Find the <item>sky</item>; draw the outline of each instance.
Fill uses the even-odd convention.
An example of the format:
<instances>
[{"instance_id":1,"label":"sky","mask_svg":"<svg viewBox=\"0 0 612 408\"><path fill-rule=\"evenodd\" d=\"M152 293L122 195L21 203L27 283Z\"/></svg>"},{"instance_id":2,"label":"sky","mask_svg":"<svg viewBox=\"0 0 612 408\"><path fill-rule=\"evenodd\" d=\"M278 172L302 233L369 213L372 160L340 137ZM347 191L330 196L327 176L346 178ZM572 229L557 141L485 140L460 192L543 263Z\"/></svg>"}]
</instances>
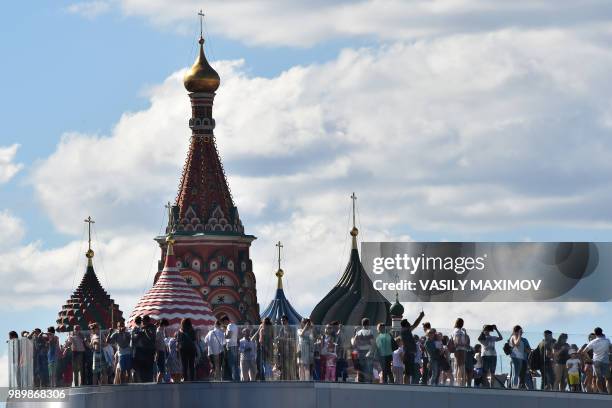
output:
<instances>
[{"instance_id":1,"label":"sky","mask_svg":"<svg viewBox=\"0 0 612 408\"><path fill-rule=\"evenodd\" d=\"M90 214L96 221L94 232L95 266L101 282L128 316L139 297L150 287L160 253L153 239L165 224L163 203L174 200L189 141L189 100L181 79L195 57L199 27L197 10L205 10L206 55L222 78L214 106L217 142L228 180L247 233L257 236L251 251L262 310L274 294L275 241L284 241L285 291L297 310L305 316L337 280L349 258L350 194L356 191L360 240L473 241L609 241L612 237L611 177L612 129L612 3L605 1L476 0L400 1L221 1L102 0L79 2L13 2L3 5L0 76L0 278L9 283L0 287L2 332L49 326L85 271L85 218ZM464 316L468 327L477 328L488 318L507 329L516 323L539 333L544 327L579 334L599 325L612 331L612 305L604 304L483 304L423 305L428 316L437 327L450 326L458 313ZM422 305L407 305L407 314L416 314ZM0 359L6 359L4 341L0 346Z\"/></svg>"}]
</instances>

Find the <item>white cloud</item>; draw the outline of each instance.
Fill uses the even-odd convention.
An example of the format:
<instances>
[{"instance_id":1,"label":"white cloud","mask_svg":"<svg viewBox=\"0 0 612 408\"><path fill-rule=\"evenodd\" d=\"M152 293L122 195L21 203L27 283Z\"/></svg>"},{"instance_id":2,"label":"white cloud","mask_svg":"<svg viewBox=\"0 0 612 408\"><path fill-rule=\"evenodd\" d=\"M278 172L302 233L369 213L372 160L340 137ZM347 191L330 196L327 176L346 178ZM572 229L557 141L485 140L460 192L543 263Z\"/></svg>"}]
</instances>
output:
<instances>
[{"instance_id":1,"label":"white cloud","mask_svg":"<svg viewBox=\"0 0 612 408\"><path fill-rule=\"evenodd\" d=\"M46 250L40 241L21 245L0 246L0 258L4 260L0 265L0 279L11 284L0 287L0 297L5 300L4 307L8 310L26 310L39 307L56 307L58 312L80 282L85 271L86 261L84 254L87 248L86 240L74 240L64 245ZM115 236L95 235L94 248L96 254L94 258L94 268L101 284L120 306L124 313L129 313L138 299L152 284L159 254L159 250L151 235L135 231L129 237Z\"/></svg>"},{"instance_id":2,"label":"white cloud","mask_svg":"<svg viewBox=\"0 0 612 408\"><path fill-rule=\"evenodd\" d=\"M23 237L25 232L23 223L20 219L14 216L7 210L2 210L0 213L0 247L7 246L5 245L18 243Z\"/></svg>"},{"instance_id":3,"label":"white cloud","mask_svg":"<svg viewBox=\"0 0 612 408\"><path fill-rule=\"evenodd\" d=\"M523 226L611 228L608 203L612 197L607 176L612 169L609 118L609 73L612 68L612 51L604 44L592 43L574 31L557 29L536 31L506 30L485 34L455 35L409 43L399 42L377 48L347 49L327 64L296 67L268 80L249 75L244 61L221 61L215 65L223 80L215 104L217 142L246 230L259 236L252 249L262 305L268 301L263 284L273 284L273 243L280 239L287 245L287 288L299 309L307 311L334 284L346 262L348 194L358 191L362 239L398 239L419 230L470 237L494 229L509 230ZM41 204L59 231L78 232L86 214L92 214L106 230L125 239L124 256L129 257L134 245L149 244L154 232L136 235L133 231L155 231L164 220L163 201L174 198L189 139L189 103L178 72L150 91L151 107L136 113L125 113L109 135L66 134L53 154L33 169L32 182ZM134 260L131 268L142 273L145 267Z\"/></svg>"},{"instance_id":4,"label":"white cloud","mask_svg":"<svg viewBox=\"0 0 612 408\"><path fill-rule=\"evenodd\" d=\"M8 182L11 179L23 168L23 165L19 163L13 163L19 146L18 144L13 144L13 145L5 147L0 146L0 184Z\"/></svg>"},{"instance_id":5,"label":"white cloud","mask_svg":"<svg viewBox=\"0 0 612 408\"><path fill-rule=\"evenodd\" d=\"M274 46L309 46L331 40L351 38L372 38L377 40L392 41L446 35L450 33L468 33L492 31L505 28L556 27L560 25L576 27L609 23L611 12L610 4L605 0L590 0L579 3L536 0L493 1L489 0L413 0L409 1L397 0L384 1L370 0L356 2L346 1L262 1L246 0L201 2L197 0L122 0L118 6L125 15L145 17L155 25L191 33L195 32L197 26L196 11L203 7L208 25L212 32L250 44Z\"/></svg>"},{"instance_id":6,"label":"white cloud","mask_svg":"<svg viewBox=\"0 0 612 408\"><path fill-rule=\"evenodd\" d=\"M85 17L85 18L92 19L98 16L106 13L110 11L112 5L110 1L86 1L82 2L74 3L66 7L66 11L72 14L76 14Z\"/></svg>"}]
</instances>

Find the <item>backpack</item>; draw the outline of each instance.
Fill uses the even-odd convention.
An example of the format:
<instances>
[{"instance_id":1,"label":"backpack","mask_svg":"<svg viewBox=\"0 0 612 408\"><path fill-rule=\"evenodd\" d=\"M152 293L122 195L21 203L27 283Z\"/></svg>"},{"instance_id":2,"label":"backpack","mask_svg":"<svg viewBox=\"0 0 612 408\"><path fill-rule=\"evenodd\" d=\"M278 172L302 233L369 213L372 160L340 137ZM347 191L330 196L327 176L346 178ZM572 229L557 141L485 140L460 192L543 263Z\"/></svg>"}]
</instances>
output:
<instances>
[{"instance_id":1,"label":"backpack","mask_svg":"<svg viewBox=\"0 0 612 408\"><path fill-rule=\"evenodd\" d=\"M532 350L528 357L528 364L530 369L535 370L541 370L541 359L542 361L541 351L539 347L536 347L536 348Z\"/></svg>"},{"instance_id":2,"label":"backpack","mask_svg":"<svg viewBox=\"0 0 612 408\"><path fill-rule=\"evenodd\" d=\"M512 351L512 347L509 343L510 339L508 339L508 341L504 344L503 349L504 354L508 356L511 355Z\"/></svg>"}]
</instances>

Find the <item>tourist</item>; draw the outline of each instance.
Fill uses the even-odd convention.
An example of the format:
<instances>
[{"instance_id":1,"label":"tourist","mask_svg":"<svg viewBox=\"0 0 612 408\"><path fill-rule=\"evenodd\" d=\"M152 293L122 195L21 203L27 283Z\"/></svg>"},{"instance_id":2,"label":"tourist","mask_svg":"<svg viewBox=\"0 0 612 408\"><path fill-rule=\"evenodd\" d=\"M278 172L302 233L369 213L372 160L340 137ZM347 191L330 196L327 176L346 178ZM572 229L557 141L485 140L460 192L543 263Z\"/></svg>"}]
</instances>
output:
<instances>
[{"instance_id":1,"label":"tourist","mask_svg":"<svg viewBox=\"0 0 612 408\"><path fill-rule=\"evenodd\" d=\"M425 314L422 310L413 324L410 324L407 319L403 319L400 323L400 336L402 340L403 347L404 369L404 384L416 384L415 364L414 361L417 346L414 339L412 332L420 323Z\"/></svg>"},{"instance_id":2,"label":"tourist","mask_svg":"<svg viewBox=\"0 0 612 408\"><path fill-rule=\"evenodd\" d=\"M92 375L93 373L92 384L95 385L101 384L103 385L107 383L108 376L107 371L109 366L103 351L102 350L99 337L92 342Z\"/></svg>"},{"instance_id":3,"label":"tourist","mask_svg":"<svg viewBox=\"0 0 612 408\"><path fill-rule=\"evenodd\" d=\"M531 350L529 343L523 336L523 331L520 325L514 326L512 334L508 342L508 344L511 349L511 357L513 374L512 383L513 388L526 389L527 358Z\"/></svg>"},{"instance_id":4,"label":"tourist","mask_svg":"<svg viewBox=\"0 0 612 408\"><path fill-rule=\"evenodd\" d=\"M382 382L385 383L394 382L394 376L392 372L392 358L393 354L392 345L392 336L386 332L386 328L383 323L379 323L377 327L378 333L376 340L377 354L381 368L382 374Z\"/></svg>"},{"instance_id":5,"label":"tourist","mask_svg":"<svg viewBox=\"0 0 612 408\"><path fill-rule=\"evenodd\" d=\"M360 367L358 378L358 382L372 382L373 370L373 359L374 355L375 339L373 331L370 328L370 322L368 318L363 318L361 328L356 333L354 337L354 345L358 354L359 367Z\"/></svg>"},{"instance_id":6,"label":"tourist","mask_svg":"<svg viewBox=\"0 0 612 408\"><path fill-rule=\"evenodd\" d=\"M580 374L582 370L582 363L578 356L578 350L573 346L568 350L569 358L566 362L566 366L568 375L568 380L570 391L575 392L580 392L581 390L580 386L581 384Z\"/></svg>"},{"instance_id":7,"label":"tourist","mask_svg":"<svg viewBox=\"0 0 612 408\"><path fill-rule=\"evenodd\" d=\"M47 328L47 340L48 344L47 361L48 370L49 386L52 387L57 387L57 365L59 357L60 350L59 339L55 334L55 328L52 326Z\"/></svg>"},{"instance_id":8,"label":"tourist","mask_svg":"<svg viewBox=\"0 0 612 408\"><path fill-rule=\"evenodd\" d=\"M264 380L268 380L272 379L272 369L274 361L274 329L270 317L265 317L253 337L258 339L260 358L260 379Z\"/></svg>"},{"instance_id":9,"label":"tourist","mask_svg":"<svg viewBox=\"0 0 612 408\"><path fill-rule=\"evenodd\" d=\"M468 338L468 345L466 348L465 371L466 373L466 387L472 387L473 385L474 374L476 361L475 356L475 351L469 342L469 335Z\"/></svg>"},{"instance_id":10,"label":"tourist","mask_svg":"<svg viewBox=\"0 0 612 408\"><path fill-rule=\"evenodd\" d=\"M208 356L208 349L205 340L202 336L200 327L195 330L196 335L196 339L195 343L196 349L195 374L195 380L200 381L209 380L211 371L211 365Z\"/></svg>"},{"instance_id":11,"label":"tourist","mask_svg":"<svg viewBox=\"0 0 612 408\"><path fill-rule=\"evenodd\" d=\"M481 344L476 344L473 349L474 351L474 358L475 362L474 365L474 385L477 389L482 386L484 377L483 373L483 369L482 354L481 355L482 348Z\"/></svg>"},{"instance_id":12,"label":"tourist","mask_svg":"<svg viewBox=\"0 0 612 408\"><path fill-rule=\"evenodd\" d=\"M436 338L437 334L435 328L430 328L427 333L427 337L425 343L425 349L428 356L430 371L430 377L429 385L437 386L439 379L439 365L441 358L439 350L436 346ZM404 379L404 384L409 383L409 378L405 374ZM404 364L408 361L404 355ZM404 354L406 349L404 344ZM404 372L406 373L406 368Z\"/></svg>"},{"instance_id":13,"label":"tourist","mask_svg":"<svg viewBox=\"0 0 612 408\"><path fill-rule=\"evenodd\" d=\"M348 364L346 356L346 349L345 338L343 334L343 328L341 324L337 321L331 322L333 336L335 337L336 349L337 356L336 367L335 381L339 381L337 380L340 379L344 382L346 382L348 377Z\"/></svg>"},{"instance_id":14,"label":"tourist","mask_svg":"<svg viewBox=\"0 0 612 408\"><path fill-rule=\"evenodd\" d=\"M228 375L224 375L224 378L235 381L239 381L240 379L239 363L238 344L238 326L233 322L231 322L229 316L225 315L221 320L221 322L225 328L226 349L227 365L229 369Z\"/></svg>"},{"instance_id":15,"label":"tourist","mask_svg":"<svg viewBox=\"0 0 612 408\"><path fill-rule=\"evenodd\" d=\"M489 324L484 326L478 340L483 345L482 358L483 374L486 380L488 377L489 385L492 388L495 381L496 381L495 374L497 362L497 354L495 346L496 342L503 340L503 338L496 325ZM490 335L494 330L497 334L497 336Z\"/></svg>"},{"instance_id":16,"label":"tourist","mask_svg":"<svg viewBox=\"0 0 612 408\"><path fill-rule=\"evenodd\" d=\"M569 345L567 342L568 335L562 332L553 346L553 358L554 364L553 368L554 372L554 383L553 390L565 391L567 386L567 371L566 364L569 357Z\"/></svg>"},{"instance_id":17,"label":"tourist","mask_svg":"<svg viewBox=\"0 0 612 408\"><path fill-rule=\"evenodd\" d=\"M398 336L395 340L398 348L392 352L392 371L395 384L403 384L403 374L404 370L403 357L403 349L402 344L401 337Z\"/></svg>"},{"instance_id":18,"label":"tourist","mask_svg":"<svg viewBox=\"0 0 612 408\"><path fill-rule=\"evenodd\" d=\"M168 374L170 378L173 383L180 383L183 371L181 362L180 357L178 351L178 342L176 337L170 337L166 339L168 353L167 354L166 365L166 369Z\"/></svg>"},{"instance_id":19,"label":"tourist","mask_svg":"<svg viewBox=\"0 0 612 408\"><path fill-rule=\"evenodd\" d=\"M193 381L195 378L196 338L196 334L192 325L191 319L185 318L181 320L179 331L176 333L176 337L178 346L178 352L180 359L183 373L183 381ZM220 343L215 350L217 353L221 354L223 345L223 332L219 329L220 325L219 320L216 323L219 334L221 337ZM220 365L218 365L219 372L220 375ZM209 345L209 351L211 346Z\"/></svg>"},{"instance_id":20,"label":"tourist","mask_svg":"<svg viewBox=\"0 0 612 408\"><path fill-rule=\"evenodd\" d=\"M48 384L49 369L48 368L48 348L47 337L43 335L41 329L36 328L29 336L33 343L34 369L34 386L39 387L46 387Z\"/></svg>"},{"instance_id":21,"label":"tourist","mask_svg":"<svg viewBox=\"0 0 612 408\"><path fill-rule=\"evenodd\" d=\"M257 369L256 361L257 357L257 347L256 342L251 339L250 335L250 331L247 327L242 330L242 337L239 342L240 363L241 373L241 381L256 381Z\"/></svg>"},{"instance_id":22,"label":"tourist","mask_svg":"<svg viewBox=\"0 0 612 408\"><path fill-rule=\"evenodd\" d=\"M424 385L428 384L430 374L429 365L429 360L426 352L423 353L422 363L423 371L421 377L420 384ZM426 339L428 330L432 327L430 322L424 322L422 325L424 335L423 346L424 348L424 343Z\"/></svg>"},{"instance_id":23,"label":"tourist","mask_svg":"<svg viewBox=\"0 0 612 408\"><path fill-rule=\"evenodd\" d=\"M132 358L131 335L127 330L123 321L119 321L117 324L117 331L110 330L106 340L110 344L116 347L116 351L115 355L118 361L117 361L114 378L114 384L130 383L130 375L132 368Z\"/></svg>"},{"instance_id":24,"label":"tourist","mask_svg":"<svg viewBox=\"0 0 612 408\"><path fill-rule=\"evenodd\" d=\"M165 381L166 369L165 365L167 357L167 348L166 344L167 332L167 328L169 325L169 321L163 317L158 323L155 338L155 360L157 368L157 382L160 383Z\"/></svg>"},{"instance_id":25,"label":"tourist","mask_svg":"<svg viewBox=\"0 0 612 408\"><path fill-rule=\"evenodd\" d=\"M541 389L546 390L552 390L554 382L553 350L553 346L555 341L550 330L544 330L544 339L539 344L537 348L537 355L542 379L541 382Z\"/></svg>"},{"instance_id":26,"label":"tourist","mask_svg":"<svg viewBox=\"0 0 612 408\"><path fill-rule=\"evenodd\" d=\"M75 325L72 334L69 335L66 341L66 347L70 349L72 360L72 371L74 386L77 387L83 384L83 369L85 349L85 343L84 336L82 335L80 326Z\"/></svg>"},{"instance_id":27,"label":"tourist","mask_svg":"<svg viewBox=\"0 0 612 408\"><path fill-rule=\"evenodd\" d=\"M335 381L336 367L337 356L336 351L336 344L333 338L328 336L324 342L323 349L321 354L325 356L324 363L325 365L324 370L323 381Z\"/></svg>"},{"instance_id":28,"label":"tourist","mask_svg":"<svg viewBox=\"0 0 612 408\"><path fill-rule=\"evenodd\" d=\"M458 386L467 386L466 367L465 363L466 359L466 351L469 344L469 338L465 329L464 328L464 321L462 318L458 318L455 323L453 333L452 331L451 337L454 348L453 352L455 359L455 376Z\"/></svg>"},{"instance_id":29,"label":"tourist","mask_svg":"<svg viewBox=\"0 0 612 408\"><path fill-rule=\"evenodd\" d=\"M295 380L297 372L296 365L296 336L293 328L289 324L288 316L284 315L281 318L281 325L279 329L276 338L278 362L278 367L280 370L280 380Z\"/></svg>"},{"instance_id":30,"label":"tourist","mask_svg":"<svg viewBox=\"0 0 612 408\"><path fill-rule=\"evenodd\" d=\"M313 363L314 346L313 341L313 333L311 320L307 318L303 318L300 324L300 327L297 332L298 346L297 354L298 374L299 379L303 381L310 381L310 368Z\"/></svg>"},{"instance_id":31,"label":"tourist","mask_svg":"<svg viewBox=\"0 0 612 408\"><path fill-rule=\"evenodd\" d=\"M424 344L425 338L421 339L416 333L413 337L414 337L416 345L416 350L414 363L415 365L414 372L413 370L414 375L413 384L419 384L421 379L422 373L423 355L425 354L424 349ZM396 344L393 344L394 347L397 347Z\"/></svg>"},{"instance_id":32,"label":"tourist","mask_svg":"<svg viewBox=\"0 0 612 408\"><path fill-rule=\"evenodd\" d=\"M451 351L449 347L450 340L448 336L444 335L440 332L437 333L438 340L436 344L440 351L441 359L439 365L440 372L441 378L439 382L443 385L446 385L447 383L452 386L454 384L454 380L451 361Z\"/></svg>"},{"instance_id":33,"label":"tourist","mask_svg":"<svg viewBox=\"0 0 612 408\"><path fill-rule=\"evenodd\" d=\"M593 359L593 350L584 351L584 350L589 342L596 338L595 333L590 333L587 338L587 343L583 344L583 345L579 351L579 355L582 359L583 365L583 371L584 375L583 380L583 385L585 392L590 393L594 392L597 388L596 382L594 374Z\"/></svg>"},{"instance_id":34,"label":"tourist","mask_svg":"<svg viewBox=\"0 0 612 408\"><path fill-rule=\"evenodd\" d=\"M136 377L139 382L153 382L156 346L156 329L149 315L145 315L142 319L142 326L132 336L132 343L134 350L134 367L136 371Z\"/></svg>"},{"instance_id":35,"label":"tourist","mask_svg":"<svg viewBox=\"0 0 612 408\"><path fill-rule=\"evenodd\" d=\"M140 361L136 357L136 350L140 341L139 338L141 334L142 328L142 317L137 315L134 319L134 325L131 329L130 333L131 337L132 357L132 363L133 375L132 382L142 382L140 375L141 369L140 365Z\"/></svg>"},{"instance_id":36,"label":"tourist","mask_svg":"<svg viewBox=\"0 0 612 408\"><path fill-rule=\"evenodd\" d=\"M610 379L610 351L611 343L605 336L602 329L600 327L596 327L593 332L594 332L595 338L587 344L583 351L583 352L593 350L593 365L595 378L596 388L599 392L603 393L607 392L606 380Z\"/></svg>"},{"instance_id":37,"label":"tourist","mask_svg":"<svg viewBox=\"0 0 612 408\"><path fill-rule=\"evenodd\" d=\"M225 334L221 326L221 321L217 320L214 329L208 332L204 341L207 347L207 352L211 367L211 371L213 376L213 380L220 381L223 379L222 374L222 369L224 361L223 355L225 342ZM185 360L182 358L183 369L185 372ZM181 343L179 338L179 350L181 350ZM195 346L194 348L194 354L195 352Z\"/></svg>"}]
</instances>

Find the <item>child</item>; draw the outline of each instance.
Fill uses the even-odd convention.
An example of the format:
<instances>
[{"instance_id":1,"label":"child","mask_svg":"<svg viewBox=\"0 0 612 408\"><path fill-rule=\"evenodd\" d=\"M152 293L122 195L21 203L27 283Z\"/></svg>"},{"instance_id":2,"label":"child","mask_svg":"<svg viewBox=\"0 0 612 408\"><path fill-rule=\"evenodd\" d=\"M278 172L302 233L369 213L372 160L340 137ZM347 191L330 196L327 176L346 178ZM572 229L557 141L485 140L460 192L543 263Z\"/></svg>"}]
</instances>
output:
<instances>
[{"instance_id":1,"label":"child","mask_svg":"<svg viewBox=\"0 0 612 408\"><path fill-rule=\"evenodd\" d=\"M566 361L566 366L568 371L568 375L569 385L572 392L580 392L580 386L581 382L580 379L581 365L582 367L581 361L578 357L578 351L574 348L569 349L570 359Z\"/></svg>"},{"instance_id":2,"label":"child","mask_svg":"<svg viewBox=\"0 0 612 408\"><path fill-rule=\"evenodd\" d=\"M392 371L394 378L394 382L397 384L403 384L403 374L404 370L403 357L403 344L399 335L395 340L399 348L393 351L392 358Z\"/></svg>"},{"instance_id":3,"label":"child","mask_svg":"<svg viewBox=\"0 0 612 408\"><path fill-rule=\"evenodd\" d=\"M335 381L336 365L337 358L336 349L336 344L329 340L326 345L325 362L325 368L324 381Z\"/></svg>"},{"instance_id":4,"label":"child","mask_svg":"<svg viewBox=\"0 0 612 408\"><path fill-rule=\"evenodd\" d=\"M481 387L483 380L483 372L482 357L481 352L482 348L481 344L476 344L474 347L474 358L476 362L474 366L474 383L475 387Z\"/></svg>"}]
</instances>

